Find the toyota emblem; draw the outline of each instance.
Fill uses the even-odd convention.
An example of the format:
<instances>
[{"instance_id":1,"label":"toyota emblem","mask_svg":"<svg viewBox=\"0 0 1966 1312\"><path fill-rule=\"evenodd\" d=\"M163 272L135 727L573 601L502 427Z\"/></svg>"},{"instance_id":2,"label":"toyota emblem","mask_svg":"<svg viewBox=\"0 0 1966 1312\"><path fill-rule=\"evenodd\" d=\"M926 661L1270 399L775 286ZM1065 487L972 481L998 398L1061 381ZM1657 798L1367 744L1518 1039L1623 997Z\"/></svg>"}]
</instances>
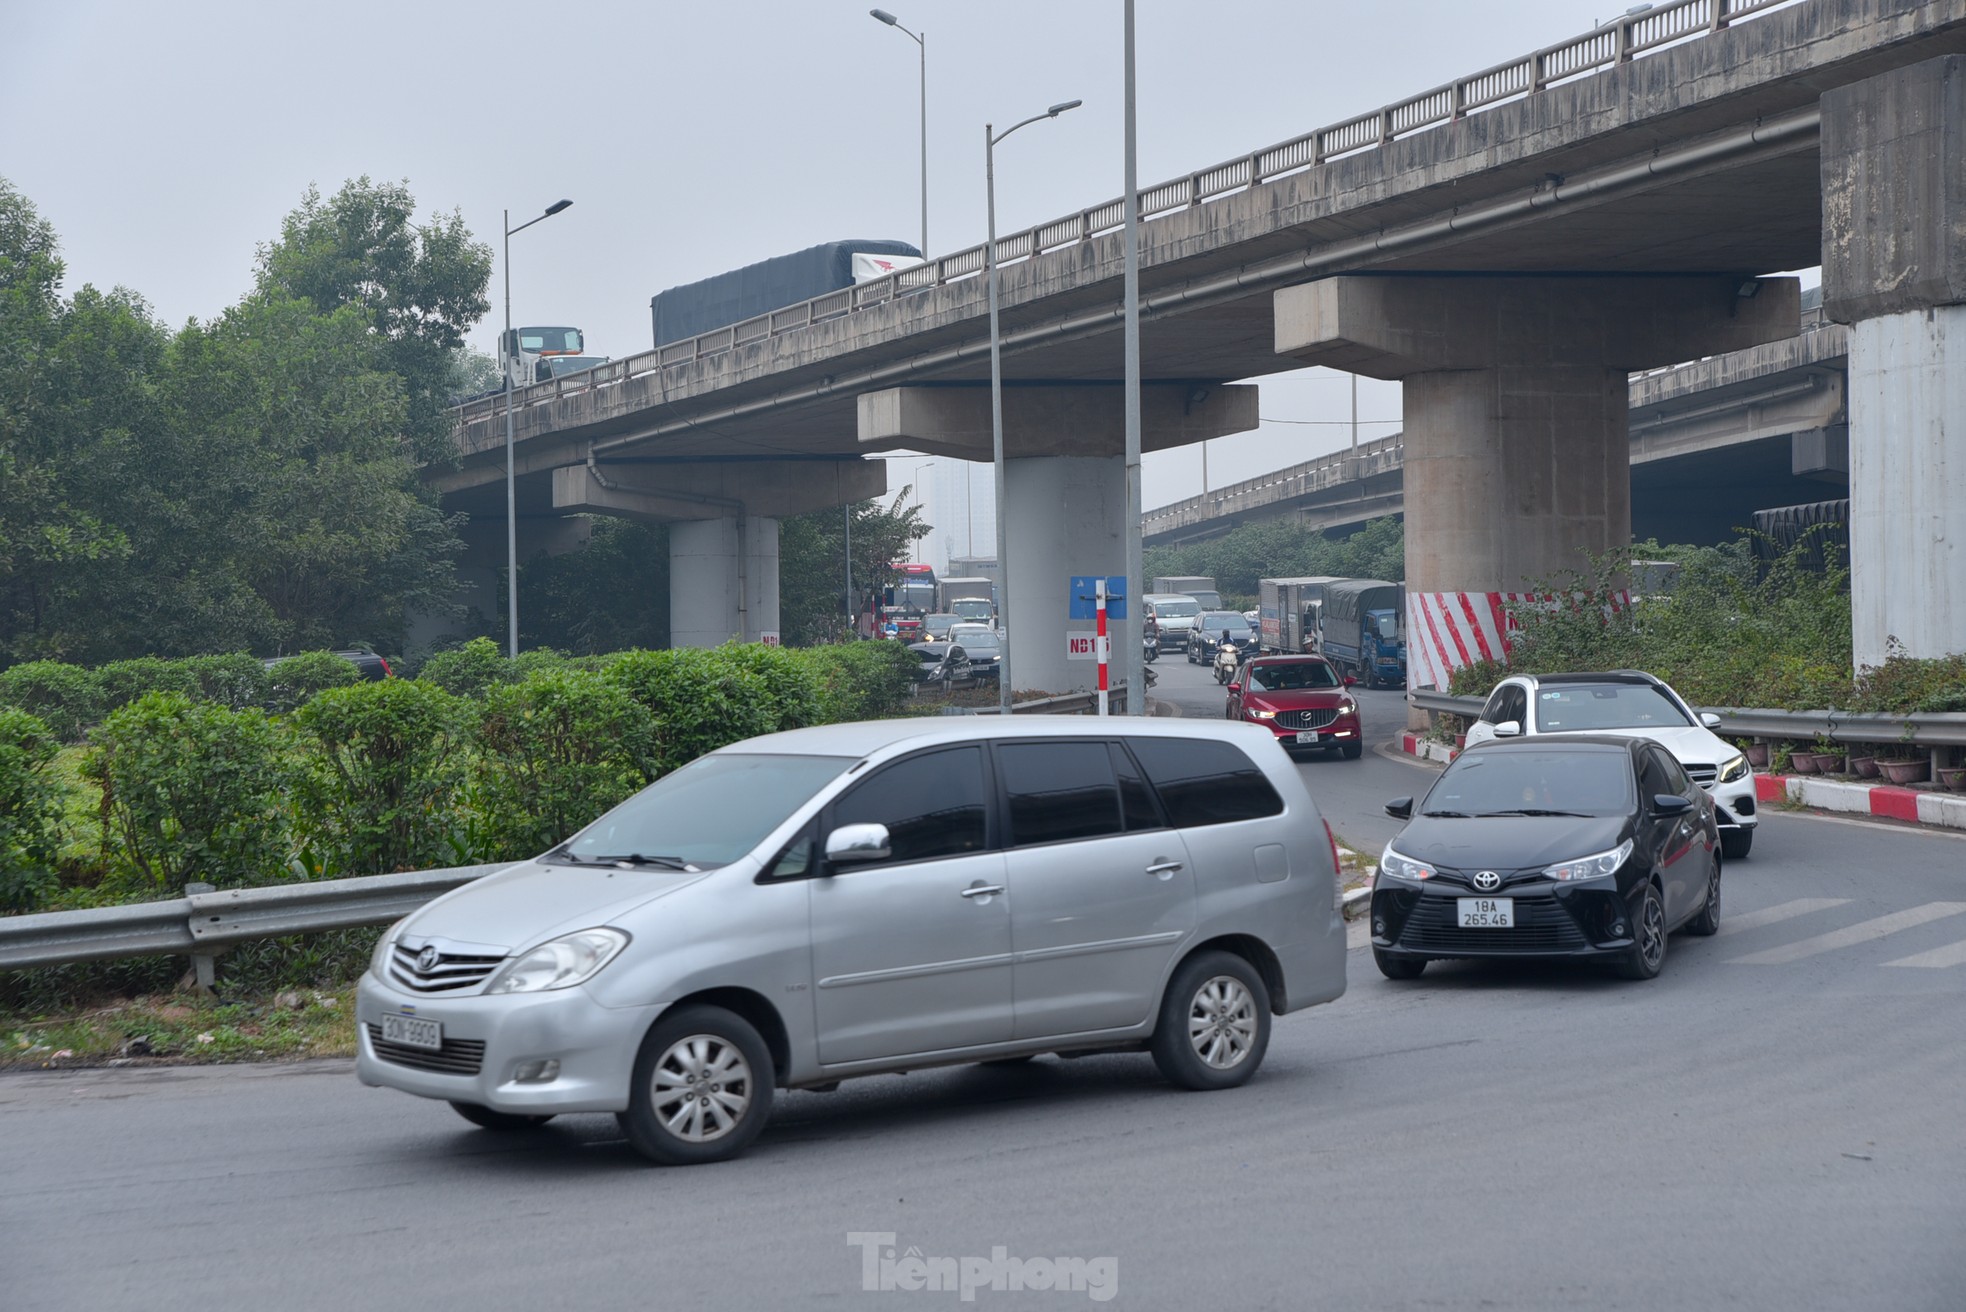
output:
<instances>
[{"instance_id":1,"label":"toyota emblem","mask_svg":"<svg viewBox=\"0 0 1966 1312\"><path fill-rule=\"evenodd\" d=\"M1480 891L1492 891L1498 888L1502 881L1500 874L1493 871L1480 871L1473 876L1472 882L1474 887Z\"/></svg>"},{"instance_id":2,"label":"toyota emblem","mask_svg":"<svg viewBox=\"0 0 1966 1312\"><path fill-rule=\"evenodd\" d=\"M433 945L426 945L416 957L416 969L419 974L427 974L435 968L439 962L440 956L439 950Z\"/></svg>"}]
</instances>

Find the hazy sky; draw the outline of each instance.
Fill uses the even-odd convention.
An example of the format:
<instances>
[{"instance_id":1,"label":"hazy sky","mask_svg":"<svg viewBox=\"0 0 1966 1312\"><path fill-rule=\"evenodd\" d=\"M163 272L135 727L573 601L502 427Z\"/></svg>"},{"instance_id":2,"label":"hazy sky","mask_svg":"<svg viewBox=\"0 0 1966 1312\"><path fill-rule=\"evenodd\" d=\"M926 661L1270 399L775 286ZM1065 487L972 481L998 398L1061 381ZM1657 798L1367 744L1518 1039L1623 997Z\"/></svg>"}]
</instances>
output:
<instances>
[{"instance_id":1,"label":"hazy sky","mask_svg":"<svg viewBox=\"0 0 1966 1312\"><path fill-rule=\"evenodd\" d=\"M210 0L0 0L1 170L58 229L72 290L86 283L131 287L169 324L216 315L249 288L253 255L313 183L329 193L354 176L406 181L425 212L455 210L496 248L504 207L519 221L564 196L574 207L512 239L514 321L579 324L593 352L622 357L650 347L649 297L657 291L773 255L844 237L919 238L917 46L854 0L717 0L528 5L407 0L304 5ZM1306 132L1584 32L1625 9L1611 0L1439 0L1338 4L1314 0L1137 0L1140 181L1149 185ZM1083 98L1084 108L1023 131L998 149L998 229L1008 232L1118 196L1122 177L1121 0L886 0L884 6L928 39L929 241L936 254L980 243L985 232L982 125L1004 126L1062 99ZM1208 444L1208 484L1219 487L1332 450L1348 441L1349 390L1342 374L1310 370L1263 381L1264 429ZM1201 491L1202 455L1193 448L1146 457L1144 501L1151 508ZM1395 430L1398 386L1361 380L1362 439ZM496 267L492 310L471 340L490 351L503 315Z\"/></svg>"}]
</instances>

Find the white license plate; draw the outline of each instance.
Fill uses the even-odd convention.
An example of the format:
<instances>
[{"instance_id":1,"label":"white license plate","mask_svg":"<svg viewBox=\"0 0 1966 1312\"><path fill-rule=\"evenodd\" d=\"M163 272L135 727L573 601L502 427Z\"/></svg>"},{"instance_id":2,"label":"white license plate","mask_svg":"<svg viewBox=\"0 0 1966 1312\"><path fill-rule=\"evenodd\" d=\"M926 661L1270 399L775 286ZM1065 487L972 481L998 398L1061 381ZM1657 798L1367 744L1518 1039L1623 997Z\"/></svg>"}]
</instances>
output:
<instances>
[{"instance_id":1,"label":"white license plate","mask_svg":"<svg viewBox=\"0 0 1966 1312\"><path fill-rule=\"evenodd\" d=\"M435 1021L396 1013L383 1013L382 1018L382 1036L384 1041L410 1047L436 1051L442 1048L441 1024Z\"/></svg>"},{"instance_id":2,"label":"white license plate","mask_svg":"<svg viewBox=\"0 0 1966 1312\"><path fill-rule=\"evenodd\" d=\"M1298 745L1315 744L1321 741L1322 733L1315 731L1298 732L1294 738Z\"/></svg>"},{"instance_id":3,"label":"white license plate","mask_svg":"<svg viewBox=\"0 0 1966 1312\"><path fill-rule=\"evenodd\" d=\"M1459 926L1465 928L1490 929L1513 928L1513 900L1505 898L1458 898Z\"/></svg>"}]
</instances>

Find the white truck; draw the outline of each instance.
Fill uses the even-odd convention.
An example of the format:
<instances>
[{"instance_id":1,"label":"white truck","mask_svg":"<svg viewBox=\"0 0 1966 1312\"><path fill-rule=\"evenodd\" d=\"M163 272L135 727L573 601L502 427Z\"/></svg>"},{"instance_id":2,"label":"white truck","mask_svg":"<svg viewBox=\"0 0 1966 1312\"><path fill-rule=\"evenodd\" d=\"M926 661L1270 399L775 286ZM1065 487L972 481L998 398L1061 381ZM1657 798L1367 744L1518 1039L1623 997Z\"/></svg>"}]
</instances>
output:
<instances>
[{"instance_id":1,"label":"white truck","mask_svg":"<svg viewBox=\"0 0 1966 1312\"><path fill-rule=\"evenodd\" d=\"M1185 594L1195 598L1202 610L1220 610L1224 608L1213 577L1205 576L1159 576L1152 579L1150 592L1154 594Z\"/></svg>"}]
</instances>

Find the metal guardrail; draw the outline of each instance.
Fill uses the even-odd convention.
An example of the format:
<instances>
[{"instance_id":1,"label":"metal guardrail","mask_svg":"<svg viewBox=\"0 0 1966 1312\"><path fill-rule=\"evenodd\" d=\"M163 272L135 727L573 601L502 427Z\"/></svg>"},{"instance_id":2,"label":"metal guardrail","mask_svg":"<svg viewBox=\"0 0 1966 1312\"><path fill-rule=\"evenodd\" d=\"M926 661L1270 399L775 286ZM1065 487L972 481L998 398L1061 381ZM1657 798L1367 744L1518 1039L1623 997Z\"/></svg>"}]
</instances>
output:
<instances>
[{"instance_id":1,"label":"metal guardrail","mask_svg":"<svg viewBox=\"0 0 1966 1312\"><path fill-rule=\"evenodd\" d=\"M0 918L0 969L15 969L149 955L178 954L209 958L230 947L251 940L391 923L445 892L513 863L500 863L328 881L219 891L195 891L183 898L126 906Z\"/></svg>"},{"instance_id":2,"label":"metal guardrail","mask_svg":"<svg viewBox=\"0 0 1966 1312\"><path fill-rule=\"evenodd\" d=\"M1344 121L1139 191L1140 219L1189 208L1406 137L1653 52L1722 31L1734 23L1800 0L1665 0L1569 40ZM840 290L634 356L518 390L513 394L515 406L546 404L568 394L612 385L673 365L687 364L926 289L977 276L985 271L985 247L979 245L873 281ZM995 261L1001 266L1092 240L1124 226L1123 197L997 240ZM464 423L502 413L503 395L466 402L457 408Z\"/></svg>"},{"instance_id":3,"label":"metal guardrail","mask_svg":"<svg viewBox=\"0 0 1966 1312\"><path fill-rule=\"evenodd\" d=\"M1810 741L1820 737L1836 742L1882 744L1899 743L1925 747L1966 746L1966 713L1933 713L1904 715L1868 714L1830 710L1793 711L1747 708L1718 707L1709 709L1721 719L1717 732L1738 736L1781 740ZM1423 710L1460 715L1471 719L1480 714L1485 698L1464 697L1423 689L1407 693L1409 703Z\"/></svg>"}]
</instances>

